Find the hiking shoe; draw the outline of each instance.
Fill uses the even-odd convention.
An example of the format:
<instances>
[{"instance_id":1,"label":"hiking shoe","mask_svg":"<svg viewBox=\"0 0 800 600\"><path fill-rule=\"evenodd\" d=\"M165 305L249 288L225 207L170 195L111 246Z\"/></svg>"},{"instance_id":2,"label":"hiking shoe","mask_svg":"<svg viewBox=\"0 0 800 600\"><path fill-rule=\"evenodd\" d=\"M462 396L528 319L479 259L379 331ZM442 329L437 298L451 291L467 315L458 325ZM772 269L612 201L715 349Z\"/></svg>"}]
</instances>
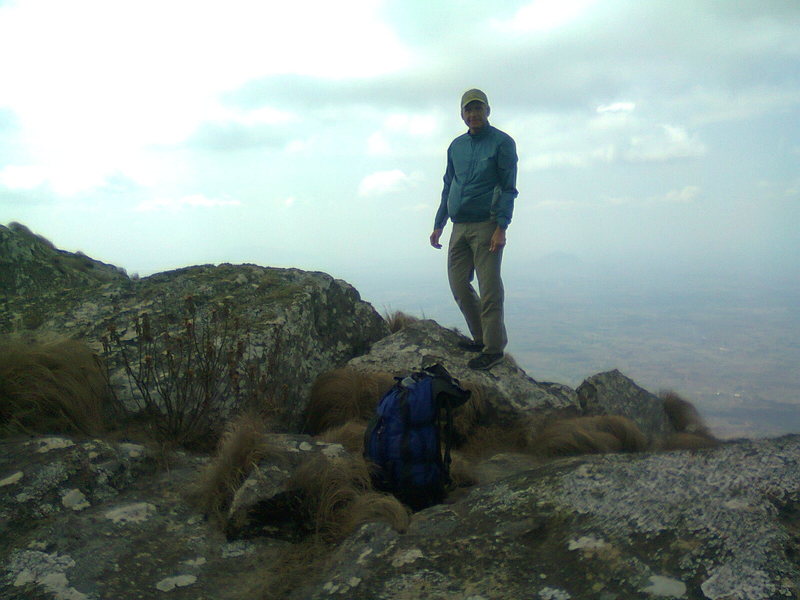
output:
<instances>
[{"instance_id":1,"label":"hiking shoe","mask_svg":"<svg viewBox=\"0 0 800 600\"><path fill-rule=\"evenodd\" d=\"M499 363L503 360L505 354L501 353L482 353L468 362L469 367L476 370L487 370Z\"/></svg>"},{"instance_id":2,"label":"hiking shoe","mask_svg":"<svg viewBox=\"0 0 800 600\"><path fill-rule=\"evenodd\" d=\"M461 341L456 345L461 349L470 352L480 352L484 349L484 344L479 342L469 341Z\"/></svg>"}]
</instances>

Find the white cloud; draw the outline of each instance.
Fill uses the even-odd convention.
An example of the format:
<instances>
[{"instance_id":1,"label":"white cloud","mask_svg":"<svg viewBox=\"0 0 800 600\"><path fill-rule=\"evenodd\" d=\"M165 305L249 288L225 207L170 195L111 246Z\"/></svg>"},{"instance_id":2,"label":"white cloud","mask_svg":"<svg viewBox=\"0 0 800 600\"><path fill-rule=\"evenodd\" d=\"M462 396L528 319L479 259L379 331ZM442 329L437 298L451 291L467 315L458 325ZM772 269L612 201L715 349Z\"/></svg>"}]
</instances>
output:
<instances>
[{"instance_id":1,"label":"white cloud","mask_svg":"<svg viewBox=\"0 0 800 600\"><path fill-rule=\"evenodd\" d=\"M405 134L411 136L423 136L430 135L438 130L438 120L434 115L428 114L392 114L387 117L385 121L385 126L388 131Z\"/></svg>"},{"instance_id":2,"label":"white cloud","mask_svg":"<svg viewBox=\"0 0 800 600\"><path fill-rule=\"evenodd\" d=\"M554 210L571 209L582 205L578 202L573 200L546 199L535 202L535 208L540 209Z\"/></svg>"},{"instance_id":3,"label":"white cloud","mask_svg":"<svg viewBox=\"0 0 800 600\"><path fill-rule=\"evenodd\" d=\"M510 20L493 20L491 24L498 29L523 32L530 31L545 31L557 28L577 18L596 1L594 0L536 0L520 8Z\"/></svg>"},{"instance_id":4,"label":"white cloud","mask_svg":"<svg viewBox=\"0 0 800 600\"><path fill-rule=\"evenodd\" d=\"M522 170L538 171L561 168L587 168L623 162L656 162L685 158L700 158L707 154L708 148L698 135L690 132L685 127L670 124L654 125L651 121L628 110L609 110L598 113L575 111L563 114L551 113L513 121L508 131L516 137Z\"/></svg>"},{"instance_id":5,"label":"white cloud","mask_svg":"<svg viewBox=\"0 0 800 600\"><path fill-rule=\"evenodd\" d=\"M372 156L398 156L411 154L419 156L421 146L429 143L440 132L442 117L438 114L419 114L395 113L387 116L383 121L379 130L371 134L367 141L367 152ZM441 148L436 150L441 153Z\"/></svg>"},{"instance_id":6,"label":"white cloud","mask_svg":"<svg viewBox=\"0 0 800 600\"><path fill-rule=\"evenodd\" d=\"M740 89L733 90L712 86L699 87L684 95L672 98L668 104L670 109L690 115L694 124L701 124L731 121L740 121L759 117L765 114L787 112L800 105L800 88L793 86L776 86L759 85Z\"/></svg>"},{"instance_id":7,"label":"white cloud","mask_svg":"<svg viewBox=\"0 0 800 600\"><path fill-rule=\"evenodd\" d=\"M367 141L367 151L370 156L386 156L391 154L391 146L387 138L385 133L381 131L377 131L370 135Z\"/></svg>"},{"instance_id":8,"label":"white cloud","mask_svg":"<svg viewBox=\"0 0 800 600\"><path fill-rule=\"evenodd\" d=\"M141 211L178 211L186 209L229 207L241 206L241 202L233 199L221 199L209 198L200 194L196 194L177 198L156 198L144 201L137 205L136 210Z\"/></svg>"},{"instance_id":9,"label":"white cloud","mask_svg":"<svg viewBox=\"0 0 800 600\"><path fill-rule=\"evenodd\" d=\"M84 163L76 156L64 160L55 165L6 165L0 172L0 183L9 189L20 190L31 190L46 186L58 195L73 196L78 192L100 187L116 174L109 170L107 178L90 166Z\"/></svg>"},{"instance_id":10,"label":"white cloud","mask_svg":"<svg viewBox=\"0 0 800 600\"><path fill-rule=\"evenodd\" d=\"M121 0L113 2L102 0L22 0L0 7L0 105L13 111L26 154L50 170L58 169L72 176L61 175L62 187L74 193L100 184L108 173L126 170L121 166L136 162L154 145L175 145L189 137L199 124L223 117L219 96L251 80L276 74L300 74L325 78L368 77L401 69L411 61L408 51L381 17L379 0L348 0L346 11L340 4L306 0L283 3L230 0L224 3L183 0ZM234 117L246 124L272 122L285 117L270 109Z\"/></svg>"},{"instance_id":11,"label":"white cloud","mask_svg":"<svg viewBox=\"0 0 800 600\"><path fill-rule=\"evenodd\" d=\"M598 106L597 113L610 113L621 112L631 112L635 110L636 104L632 102L616 102L610 104Z\"/></svg>"},{"instance_id":12,"label":"white cloud","mask_svg":"<svg viewBox=\"0 0 800 600\"><path fill-rule=\"evenodd\" d=\"M47 171L44 167L33 165L6 165L0 172L0 184L10 189L19 190L29 190L34 189L43 185L48 181L49 175Z\"/></svg>"},{"instance_id":13,"label":"white cloud","mask_svg":"<svg viewBox=\"0 0 800 600\"><path fill-rule=\"evenodd\" d=\"M606 146L588 150L562 151L538 153L523 161L522 166L523 170L544 170L567 167L578 168L585 168L598 163L608 164L614 161L617 155L617 151L613 144Z\"/></svg>"},{"instance_id":14,"label":"white cloud","mask_svg":"<svg viewBox=\"0 0 800 600\"><path fill-rule=\"evenodd\" d=\"M685 186L684 188L677 190L673 190L660 197L655 198L656 201L669 203L684 204L693 202L701 191L699 187L695 186Z\"/></svg>"},{"instance_id":15,"label":"white cloud","mask_svg":"<svg viewBox=\"0 0 800 600\"><path fill-rule=\"evenodd\" d=\"M688 204L694 202L701 192L701 188L697 186L689 185L679 189L675 189L660 195L637 199L632 197L624 196L615 196L604 198L603 203L610 206L641 205L670 204Z\"/></svg>"},{"instance_id":16,"label":"white cloud","mask_svg":"<svg viewBox=\"0 0 800 600\"><path fill-rule=\"evenodd\" d=\"M286 144L285 151L290 154L299 154L304 152L308 150L312 147L313 143L312 139L294 139Z\"/></svg>"},{"instance_id":17,"label":"white cloud","mask_svg":"<svg viewBox=\"0 0 800 600\"><path fill-rule=\"evenodd\" d=\"M663 161L681 158L694 158L704 156L707 151L706 145L695 136L691 136L684 128L670 125L662 125L655 131L648 132L641 135L635 135L630 138L628 150L624 153L625 158L634 162L657 161Z\"/></svg>"},{"instance_id":18,"label":"white cloud","mask_svg":"<svg viewBox=\"0 0 800 600\"><path fill-rule=\"evenodd\" d=\"M401 170L395 169L393 170L375 172L363 178L359 185L358 194L363 197L381 195L399 190L409 185L412 179Z\"/></svg>"}]
</instances>

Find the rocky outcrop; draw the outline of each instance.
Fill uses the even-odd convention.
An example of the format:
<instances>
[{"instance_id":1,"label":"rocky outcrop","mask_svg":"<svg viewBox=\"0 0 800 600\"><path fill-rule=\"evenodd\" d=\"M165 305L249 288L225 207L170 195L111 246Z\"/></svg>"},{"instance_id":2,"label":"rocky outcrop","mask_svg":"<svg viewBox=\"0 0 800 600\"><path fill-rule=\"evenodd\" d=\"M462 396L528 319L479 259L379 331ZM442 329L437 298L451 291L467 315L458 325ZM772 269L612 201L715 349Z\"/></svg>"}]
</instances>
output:
<instances>
[{"instance_id":1,"label":"rocky outcrop","mask_svg":"<svg viewBox=\"0 0 800 600\"><path fill-rule=\"evenodd\" d=\"M68 256L70 263L76 256L56 250L23 229L3 229L3 245L13 249L13 261L0 264L0 279L14 283L8 288L18 292L7 296L0 307L0 333L16 332L58 334L86 341L99 353L103 351L102 341L113 327L119 342L110 346L106 355L115 387L128 405L137 394L125 372L122 351L127 349L134 358L143 337L136 321L146 314L161 321L162 330L152 333L159 344L159 334L179 335L189 317L197 327L202 321L213 327L211 312L224 305L229 313L223 326L229 332L234 323L238 334L244 357L261 362L261 371L269 378L269 393L277 398L282 408L281 419L289 430L298 425L313 379L321 372L341 365L349 359L367 351L372 343L389 334L386 323L370 304L363 301L352 286L323 273L245 265L194 266L133 281L122 275L105 280L69 270L61 280L54 276L47 287L43 284L53 271L53 256ZM149 354L157 359L164 349L157 347ZM212 339L220 338L224 331L211 331Z\"/></svg>"},{"instance_id":2,"label":"rocky outcrop","mask_svg":"<svg viewBox=\"0 0 800 600\"><path fill-rule=\"evenodd\" d=\"M585 599L676 598L719 600L761 600L796 597L800 588L800 520L800 435L776 439L732 444L713 450L644 455L614 455L560 460L481 487L454 504L436 507L416 514L408 532L401 535L381 524L366 525L342 545L322 578L293 595L297 599L339 598L373 600L396 598L478 599L511 598Z\"/></svg>"},{"instance_id":3,"label":"rocky outcrop","mask_svg":"<svg viewBox=\"0 0 800 600\"><path fill-rule=\"evenodd\" d=\"M334 550L325 567L309 570L286 598L372 600L402 598L474 599L537 598L581 599L680 598L691 600L763 600L795 597L800 589L800 435L776 439L730 443L712 450L650 454L579 457L537 465L518 463L522 470L479 486L458 500L415 513L405 534L380 523L364 524ZM291 542L263 535L232 541L185 500L184 493L206 461L183 453L171 454L169 471L157 467L154 458L141 446L53 437L7 442L0 468L0 511L3 527L0 546L0 597L84 600L112 598L211 598L270 598L262 583L283 578ZM285 436L287 452L310 456L336 446L315 446L310 440Z\"/></svg>"},{"instance_id":4,"label":"rocky outcrop","mask_svg":"<svg viewBox=\"0 0 800 600\"><path fill-rule=\"evenodd\" d=\"M109 281L123 282L129 279L124 271L112 265L106 264L79 253L75 254L56 249L51 242L40 236L35 235L26 227L18 223L11 223L8 227L0 226L0 297L31 296L50 292L55 288L66 288L96 286Z\"/></svg>"},{"instance_id":5,"label":"rocky outcrop","mask_svg":"<svg viewBox=\"0 0 800 600\"><path fill-rule=\"evenodd\" d=\"M302 546L302 523L294 523L293 477L310 461L346 463L344 447L296 434L267 434L261 458L228 465L234 472L225 528L207 518L187 495L210 462L207 456L116 441L57 436L3 439L0 457L0 597L15 600L102 600L112 598L396 599L487 600L530 597L538 600L664 598L696 600L765 600L800 597L800 436L733 442L706 450L597 455L558 459L522 454L499 454L473 465L475 486L458 490L445 503L416 513L395 530L375 516L328 550L324 560L297 570L311 546ZM45 241L19 226L0 229L0 332L71 335L100 348L112 329L121 347L133 350L143 335L142 315L161 315L170 332L193 326L223 306L242 332L243 353L264 359L284 392L278 398L287 426L297 430L312 380L321 372L345 364L358 370L401 374L441 362L456 378L487 392L494 422L509 425L534 417L625 415L653 439L671 433L662 401L617 371L590 376L576 391L558 384L534 381L509 359L485 372L470 371L465 363L472 356L455 349L462 336L431 321L414 322L389 337L385 323L350 285L321 273L243 265L195 266L134 281L100 263L82 272ZM109 356L113 381L122 386L121 348Z\"/></svg>"},{"instance_id":6,"label":"rocky outcrop","mask_svg":"<svg viewBox=\"0 0 800 600\"><path fill-rule=\"evenodd\" d=\"M26 441L4 441L2 457L0 461L0 514L2 518L2 540L25 532L37 522L46 521L57 514L78 512L110 501L130 486L144 472L155 471L154 461L147 459L143 445L129 443L113 444L99 440L77 442L65 437L49 436Z\"/></svg>"},{"instance_id":7,"label":"rocky outcrop","mask_svg":"<svg viewBox=\"0 0 800 600\"><path fill-rule=\"evenodd\" d=\"M419 370L424 366L439 363L464 384L472 384L483 389L492 409L491 421L499 423L511 423L530 416L540 418L546 415L575 416L581 413L574 390L564 385L534 381L509 358L487 371L476 371L469 368L466 363L476 355L464 352L457 347L458 341L466 341L465 337L430 320L421 320L410 323L397 332L373 345L370 352L349 361L347 366L356 370L367 371L389 372L398 375Z\"/></svg>"},{"instance_id":8,"label":"rocky outcrop","mask_svg":"<svg viewBox=\"0 0 800 600\"><path fill-rule=\"evenodd\" d=\"M60 438L43 438L30 441L4 442L4 455L0 463L0 566L0 597L12 600L99 600L123 598L251 598L256 581L250 576L262 561L274 561L287 543L267 538L230 542L184 499L185 490L195 482L205 460L179 452L168 455L170 469L156 468L158 462L168 457L153 455L142 446Z\"/></svg>"},{"instance_id":9,"label":"rocky outcrop","mask_svg":"<svg viewBox=\"0 0 800 600\"><path fill-rule=\"evenodd\" d=\"M634 421L645 434L651 438L667 435L675 432L665 413L663 400L637 385L617 370L594 375L585 380L577 389L577 396L583 415L618 415L627 417Z\"/></svg>"}]
</instances>

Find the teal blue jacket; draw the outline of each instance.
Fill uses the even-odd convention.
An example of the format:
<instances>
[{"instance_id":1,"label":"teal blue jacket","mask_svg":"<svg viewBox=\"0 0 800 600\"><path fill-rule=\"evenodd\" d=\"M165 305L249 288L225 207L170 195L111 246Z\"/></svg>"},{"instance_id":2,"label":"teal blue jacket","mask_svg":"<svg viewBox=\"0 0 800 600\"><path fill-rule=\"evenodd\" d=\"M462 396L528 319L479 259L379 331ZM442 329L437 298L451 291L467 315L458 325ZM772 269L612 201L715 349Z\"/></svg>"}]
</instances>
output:
<instances>
[{"instance_id":1,"label":"teal blue jacket","mask_svg":"<svg viewBox=\"0 0 800 600\"><path fill-rule=\"evenodd\" d=\"M509 135L488 124L475 135L466 133L454 139L447 150L447 165L440 205L435 218L434 229L442 229L449 218L455 223L493 221L505 229L511 221L515 199L519 193L516 188L517 158L515 142Z\"/></svg>"}]
</instances>

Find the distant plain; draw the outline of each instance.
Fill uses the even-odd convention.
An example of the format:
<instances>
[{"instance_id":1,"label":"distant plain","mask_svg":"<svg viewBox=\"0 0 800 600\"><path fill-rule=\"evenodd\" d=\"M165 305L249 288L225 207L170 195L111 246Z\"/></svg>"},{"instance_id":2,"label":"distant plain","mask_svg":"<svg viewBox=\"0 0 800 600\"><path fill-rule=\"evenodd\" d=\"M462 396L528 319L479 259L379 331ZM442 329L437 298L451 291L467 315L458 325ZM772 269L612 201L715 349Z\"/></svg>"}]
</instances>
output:
<instances>
[{"instance_id":1,"label":"distant plain","mask_svg":"<svg viewBox=\"0 0 800 600\"><path fill-rule=\"evenodd\" d=\"M757 274L738 277L722 274L701 274L652 277L642 273L600 273L589 270L542 269L538 271L514 271L506 274L506 319L510 342L507 350L530 376L539 381L552 381L577 387L587 376L615 368L652 393L669 388L696 404L715 434L722 438L767 437L800 431L800 280L787 277L762 277ZM402 286L402 279L357 286L364 297L382 311L399 310L437 320L442 325L466 330L442 276L441 280L418 279L412 290Z\"/></svg>"}]
</instances>

